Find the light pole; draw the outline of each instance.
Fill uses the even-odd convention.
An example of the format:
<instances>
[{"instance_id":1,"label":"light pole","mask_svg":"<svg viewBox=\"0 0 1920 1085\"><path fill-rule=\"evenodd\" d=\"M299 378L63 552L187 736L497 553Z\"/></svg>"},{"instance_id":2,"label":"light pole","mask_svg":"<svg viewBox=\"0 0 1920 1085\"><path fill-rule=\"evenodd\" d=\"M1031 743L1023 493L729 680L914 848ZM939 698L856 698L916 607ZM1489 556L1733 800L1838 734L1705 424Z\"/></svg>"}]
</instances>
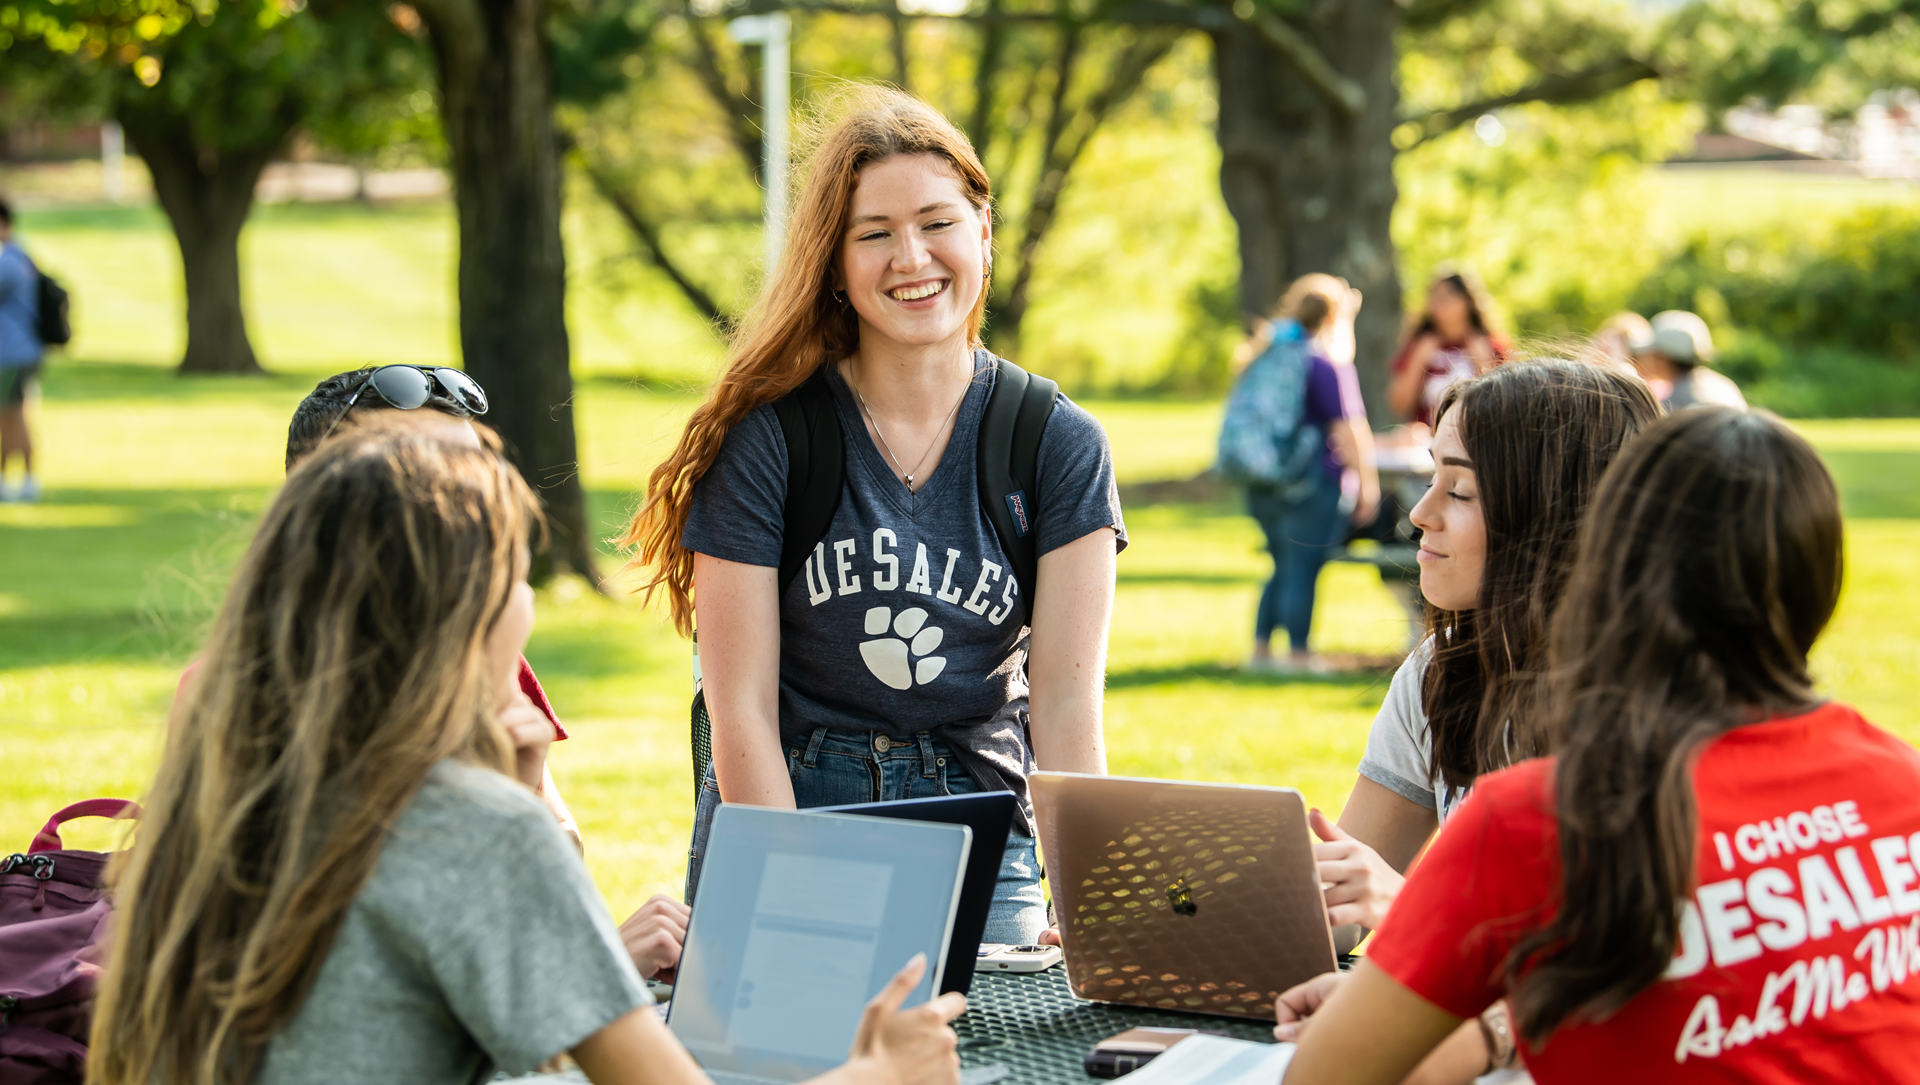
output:
<instances>
[{"instance_id":1,"label":"light pole","mask_svg":"<svg viewBox=\"0 0 1920 1085\"><path fill-rule=\"evenodd\" d=\"M125 203L125 145L123 128L117 121L109 120L102 123L100 130L101 143L102 191L108 201L115 204Z\"/></svg>"},{"instance_id":2,"label":"light pole","mask_svg":"<svg viewBox=\"0 0 1920 1085\"><path fill-rule=\"evenodd\" d=\"M762 98L763 112L763 171L765 194L766 273L772 275L783 245L787 207L787 185L790 75L789 18L783 11L736 18L728 23L730 37L744 44L758 44L764 46Z\"/></svg>"}]
</instances>

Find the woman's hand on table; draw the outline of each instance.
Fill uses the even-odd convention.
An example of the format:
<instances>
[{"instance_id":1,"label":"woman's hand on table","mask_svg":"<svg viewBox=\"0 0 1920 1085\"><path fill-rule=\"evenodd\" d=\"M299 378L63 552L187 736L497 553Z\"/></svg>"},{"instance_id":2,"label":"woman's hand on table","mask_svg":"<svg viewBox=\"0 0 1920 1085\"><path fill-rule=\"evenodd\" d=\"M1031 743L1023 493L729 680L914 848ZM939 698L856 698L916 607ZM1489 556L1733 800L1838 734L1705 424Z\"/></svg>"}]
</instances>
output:
<instances>
[{"instance_id":1,"label":"woman's hand on table","mask_svg":"<svg viewBox=\"0 0 1920 1085\"><path fill-rule=\"evenodd\" d=\"M1335 927L1356 923L1369 929L1377 929L1404 885L1406 880L1372 848L1355 839L1330 821L1317 809L1310 812L1309 825L1322 842L1313 846L1319 879L1323 883L1329 924Z\"/></svg>"},{"instance_id":2,"label":"woman's hand on table","mask_svg":"<svg viewBox=\"0 0 1920 1085\"><path fill-rule=\"evenodd\" d=\"M690 910L685 904L664 895L654 895L620 926L619 931L624 945L640 974L649 978L676 967L683 947Z\"/></svg>"},{"instance_id":3,"label":"woman's hand on table","mask_svg":"<svg viewBox=\"0 0 1920 1085\"><path fill-rule=\"evenodd\" d=\"M1323 1006L1346 977L1344 972L1328 972L1293 987L1279 995L1275 1005L1277 1023L1273 1031L1276 1039L1285 1042L1298 1042L1309 1018Z\"/></svg>"},{"instance_id":4,"label":"woman's hand on table","mask_svg":"<svg viewBox=\"0 0 1920 1085\"><path fill-rule=\"evenodd\" d=\"M957 1037L948 1024L967 1010L966 996L952 991L910 1009L902 1010L898 1007L925 976L927 963L924 953L913 958L866 1007L849 1054L849 1064L862 1064L890 1085L955 1085L959 1078Z\"/></svg>"}]
</instances>

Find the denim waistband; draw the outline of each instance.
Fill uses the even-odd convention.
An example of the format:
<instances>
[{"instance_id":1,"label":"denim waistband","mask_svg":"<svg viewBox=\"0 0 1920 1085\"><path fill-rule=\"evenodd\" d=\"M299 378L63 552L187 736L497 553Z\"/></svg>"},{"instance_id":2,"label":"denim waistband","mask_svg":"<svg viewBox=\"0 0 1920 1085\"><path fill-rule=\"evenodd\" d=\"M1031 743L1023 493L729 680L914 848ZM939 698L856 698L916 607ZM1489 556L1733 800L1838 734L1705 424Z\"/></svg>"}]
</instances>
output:
<instances>
[{"instance_id":1,"label":"denim waistband","mask_svg":"<svg viewBox=\"0 0 1920 1085\"><path fill-rule=\"evenodd\" d=\"M857 756L877 761L918 758L922 764L922 776L933 777L941 760L954 754L947 742L928 731L918 732L910 738L895 737L879 731L851 732L821 726L814 728L803 744L797 744L793 751L802 764L809 768L815 767L823 751L844 756Z\"/></svg>"}]
</instances>

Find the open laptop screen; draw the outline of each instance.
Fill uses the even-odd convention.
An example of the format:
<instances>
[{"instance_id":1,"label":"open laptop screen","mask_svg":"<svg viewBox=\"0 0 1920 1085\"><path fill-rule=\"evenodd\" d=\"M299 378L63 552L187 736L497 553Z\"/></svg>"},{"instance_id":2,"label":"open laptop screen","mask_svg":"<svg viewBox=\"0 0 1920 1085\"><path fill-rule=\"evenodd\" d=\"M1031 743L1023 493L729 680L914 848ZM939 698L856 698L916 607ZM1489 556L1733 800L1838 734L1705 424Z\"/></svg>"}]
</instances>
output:
<instances>
[{"instance_id":1,"label":"open laptop screen","mask_svg":"<svg viewBox=\"0 0 1920 1085\"><path fill-rule=\"evenodd\" d=\"M1012 820L1019 808L1013 793L1001 791L817 808L822 812L967 825L973 830L973 842L949 948L940 983L941 992L968 992L977 961L978 950L992 906Z\"/></svg>"},{"instance_id":2,"label":"open laptop screen","mask_svg":"<svg viewBox=\"0 0 1920 1085\"><path fill-rule=\"evenodd\" d=\"M924 1002L937 990L972 835L967 827L729 805L723 805L715 816L672 1002L669 1027L704 1067L796 1082L844 1062L865 1004L915 953L927 953L930 970L905 1005Z\"/></svg>"}]
</instances>

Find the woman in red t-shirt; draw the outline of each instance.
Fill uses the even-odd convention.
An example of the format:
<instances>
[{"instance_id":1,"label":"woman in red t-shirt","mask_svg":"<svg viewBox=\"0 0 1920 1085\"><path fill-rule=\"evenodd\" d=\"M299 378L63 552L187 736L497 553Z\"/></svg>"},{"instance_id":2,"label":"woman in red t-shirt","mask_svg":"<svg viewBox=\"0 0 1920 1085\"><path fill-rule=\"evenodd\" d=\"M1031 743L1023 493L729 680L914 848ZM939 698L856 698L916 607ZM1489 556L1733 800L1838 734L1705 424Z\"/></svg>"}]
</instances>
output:
<instances>
[{"instance_id":1,"label":"woman in red t-shirt","mask_svg":"<svg viewBox=\"0 0 1920 1085\"><path fill-rule=\"evenodd\" d=\"M1449 387L1459 380L1486 372L1506 359L1507 345L1492 321L1489 302L1479 284L1464 272L1454 271L1437 276L1430 287L1426 309L1412 326L1390 366L1388 401L1395 414L1431 428L1442 396Z\"/></svg>"},{"instance_id":2,"label":"woman in red t-shirt","mask_svg":"<svg viewBox=\"0 0 1920 1085\"><path fill-rule=\"evenodd\" d=\"M1280 1035L1304 1034L1287 1084L1398 1082L1462 1021L1506 997L1530 1072L1540 1082L1920 1082L1920 752L1813 692L1806 655L1834 610L1842 582L1841 520L1834 483L1811 448L1771 415L1712 407L1665 418L1626 448L1597 495L1569 592L1553 623L1554 716L1564 735L1559 754L1483 778L1415 870L1359 969L1346 980L1328 976L1282 996Z\"/></svg>"}]
</instances>

